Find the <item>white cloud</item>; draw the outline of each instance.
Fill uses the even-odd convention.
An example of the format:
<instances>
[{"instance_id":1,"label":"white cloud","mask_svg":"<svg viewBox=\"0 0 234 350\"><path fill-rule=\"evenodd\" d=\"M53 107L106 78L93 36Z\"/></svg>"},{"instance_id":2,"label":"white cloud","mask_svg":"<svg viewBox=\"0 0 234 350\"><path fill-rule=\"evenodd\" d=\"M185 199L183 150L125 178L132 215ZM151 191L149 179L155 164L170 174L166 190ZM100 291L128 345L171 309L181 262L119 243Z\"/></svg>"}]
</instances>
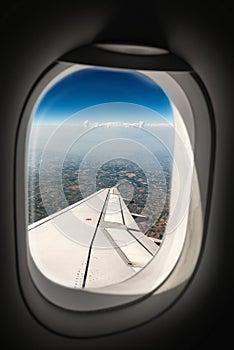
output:
<instances>
[{"instance_id":1,"label":"white cloud","mask_svg":"<svg viewBox=\"0 0 234 350\"><path fill-rule=\"evenodd\" d=\"M89 125L89 120L85 120L87 121L84 121L83 125L84 127L88 127Z\"/></svg>"},{"instance_id":2,"label":"white cloud","mask_svg":"<svg viewBox=\"0 0 234 350\"><path fill-rule=\"evenodd\" d=\"M173 128L173 123L172 125L169 121L168 123L148 123L143 125L146 127L150 127L165 128Z\"/></svg>"},{"instance_id":3,"label":"white cloud","mask_svg":"<svg viewBox=\"0 0 234 350\"><path fill-rule=\"evenodd\" d=\"M165 128L169 128L167 127L173 128L173 124L169 123L171 122L165 123L148 123L144 121L138 121L133 123L127 122L120 122L116 121L110 122L105 122L99 123L101 122L95 122L93 123L88 120L86 120L82 123L85 128L102 127L110 128L111 127L132 127L145 128L150 127Z\"/></svg>"}]
</instances>

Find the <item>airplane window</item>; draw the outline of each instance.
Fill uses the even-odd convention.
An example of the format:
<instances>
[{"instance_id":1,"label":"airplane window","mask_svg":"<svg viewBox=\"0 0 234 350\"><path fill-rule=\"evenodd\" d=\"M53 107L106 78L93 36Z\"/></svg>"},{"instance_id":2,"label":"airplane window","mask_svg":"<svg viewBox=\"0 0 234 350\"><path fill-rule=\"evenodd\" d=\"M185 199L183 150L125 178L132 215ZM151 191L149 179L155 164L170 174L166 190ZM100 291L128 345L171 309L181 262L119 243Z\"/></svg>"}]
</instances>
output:
<instances>
[{"instance_id":1,"label":"airplane window","mask_svg":"<svg viewBox=\"0 0 234 350\"><path fill-rule=\"evenodd\" d=\"M98 287L120 282L132 276L146 265L158 251L163 239L169 216L170 206L171 174L172 169L174 136L173 113L169 98L156 82L141 73L128 70L95 68L84 68L69 74L50 88L39 102L33 114L29 147L28 172L29 238L32 255L42 271L52 280L72 288Z\"/></svg>"},{"instance_id":2,"label":"airplane window","mask_svg":"<svg viewBox=\"0 0 234 350\"><path fill-rule=\"evenodd\" d=\"M193 150L194 144L194 131L193 114L188 99L169 73L128 69L110 68L58 63L59 72L48 79L36 92L30 107L30 121L28 125L27 160L27 234L29 267L32 277L38 288L49 300L68 309L93 310L121 304L120 299L112 300L113 295L133 300L151 292L165 280L177 263L185 242L194 170ZM107 296L102 300L89 302L77 301L76 297L85 291ZM70 290L72 294L59 300L60 291L53 292L54 288L60 288L62 294ZM176 104L183 101L182 106Z\"/></svg>"}]
</instances>

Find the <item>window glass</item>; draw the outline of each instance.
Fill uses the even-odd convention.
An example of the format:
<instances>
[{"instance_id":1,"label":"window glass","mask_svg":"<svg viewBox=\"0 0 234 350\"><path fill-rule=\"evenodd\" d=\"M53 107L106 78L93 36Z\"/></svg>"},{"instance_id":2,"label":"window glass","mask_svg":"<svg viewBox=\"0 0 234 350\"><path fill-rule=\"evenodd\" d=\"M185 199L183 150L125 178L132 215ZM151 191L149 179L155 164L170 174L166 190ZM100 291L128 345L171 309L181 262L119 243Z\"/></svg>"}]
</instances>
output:
<instances>
[{"instance_id":1,"label":"window glass","mask_svg":"<svg viewBox=\"0 0 234 350\"><path fill-rule=\"evenodd\" d=\"M42 93L33 111L28 152L28 235L31 254L37 266L46 277L55 282L71 288L97 288L121 282L132 277L147 265L157 253L162 245L170 213L171 180L173 164L174 140L174 120L172 104L162 88L152 79L140 72L125 69L93 68L78 69L64 75Z\"/></svg>"}]
</instances>

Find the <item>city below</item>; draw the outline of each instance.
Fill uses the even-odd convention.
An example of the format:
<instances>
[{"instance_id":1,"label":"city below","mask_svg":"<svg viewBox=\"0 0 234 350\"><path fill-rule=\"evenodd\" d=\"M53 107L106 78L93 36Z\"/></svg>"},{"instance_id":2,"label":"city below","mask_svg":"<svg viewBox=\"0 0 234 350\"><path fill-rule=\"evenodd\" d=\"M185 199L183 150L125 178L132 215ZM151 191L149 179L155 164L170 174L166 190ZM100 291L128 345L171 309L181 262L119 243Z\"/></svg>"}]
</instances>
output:
<instances>
[{"instance_id":1,"label":"city below","mask_svg":"<svg viewBox=\"0 0 234 350\"><path fill-rule=\"evenodd\" d=\"M64 194L66 199L66 204L63 199L58 198L57 184L52 173L56 171L56 159L51 161L47 176L40 179L47 190L46 199L46 210L41 195L41 182L39 183L39 162L34 160L34 164L29 164L28 173L28 192L29 224L42 219L58 211L83 199L85 193L91 194L90 189L94 188L93 192L97 191L103 188L110 188L119 184L118 188L130 212L138 214L144 214L147 220L135 219L141 231L147 236L155 239L162 240L164 235L169 215L170 193L171 169L171 162L169 156L165 155L160 158L161 169L150 169L151 165L147 163L147 177L141 168L134 163L125 159L114 159L103 164L84 164L80 170L81 161L74 158L67 159L64 163L62 174L62 185ZM95 166L99 169L96 175L95 184L89 182L89 178L90 170ZM151 202L147 201L149 194L151 197Z\"/></svg>"}]
</instances>

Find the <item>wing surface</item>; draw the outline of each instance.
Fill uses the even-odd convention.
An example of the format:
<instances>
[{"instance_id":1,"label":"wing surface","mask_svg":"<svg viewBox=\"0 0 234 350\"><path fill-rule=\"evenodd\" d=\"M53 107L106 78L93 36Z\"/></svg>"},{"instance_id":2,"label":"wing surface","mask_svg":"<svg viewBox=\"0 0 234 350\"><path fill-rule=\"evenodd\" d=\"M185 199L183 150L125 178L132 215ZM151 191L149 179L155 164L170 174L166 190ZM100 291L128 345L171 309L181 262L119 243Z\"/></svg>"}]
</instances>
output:
<instances>
[{"instance_id":1,"label":"wing surface","mask_svg":"<svg viewBox=\"0 0 234 350\"><path fill-rule=\"evenodd\" d=\"M46 277L59 284L73 288L95 288L120 282L132 276L149 262L159 248L153 241L142 233L132 216L117 187L103 189L76 203L46 218L29 225L28 233L30 252L37 266Z\"/></svg>"}]
</instances>

